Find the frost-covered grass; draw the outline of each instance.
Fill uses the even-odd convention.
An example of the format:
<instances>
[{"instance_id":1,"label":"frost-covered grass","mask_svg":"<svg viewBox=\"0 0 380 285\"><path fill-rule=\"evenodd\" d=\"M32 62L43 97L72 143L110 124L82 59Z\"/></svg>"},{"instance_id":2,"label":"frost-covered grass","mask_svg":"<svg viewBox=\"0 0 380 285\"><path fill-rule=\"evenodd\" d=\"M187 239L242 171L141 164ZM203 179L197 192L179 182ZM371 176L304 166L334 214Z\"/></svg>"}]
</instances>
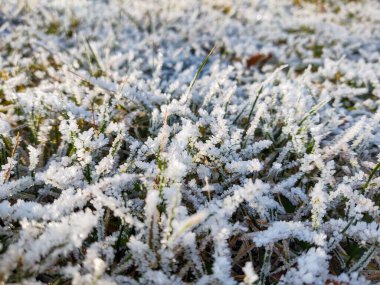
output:
<instances>
[{"instance_id":1,"label":"frost-covered grass","mask_svg":"<svg viewBox=\"0 0 380 285\"><path fill-rule=\"evenodd\" d=\"M376 0L351 1L231 0L90 1L80 0L0 0L0 283L45 284L364 284L380 282L379 227L380 173L380 2Z\"/></svg>"}]
</instances>

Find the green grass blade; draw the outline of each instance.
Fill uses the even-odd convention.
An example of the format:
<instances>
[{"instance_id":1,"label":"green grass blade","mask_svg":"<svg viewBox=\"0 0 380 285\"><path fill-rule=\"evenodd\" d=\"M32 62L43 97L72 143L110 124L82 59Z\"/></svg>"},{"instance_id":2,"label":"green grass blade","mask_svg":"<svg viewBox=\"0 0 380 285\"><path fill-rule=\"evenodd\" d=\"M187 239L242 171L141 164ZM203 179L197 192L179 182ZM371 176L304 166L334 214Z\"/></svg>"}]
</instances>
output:
<instances>
[{"instance_id":1,"label":"green grass blade","mask_svg":"<svg viewBox=\"0 0 380 285\"><path fill-rule=\"evenodd\" d=\"M378 163L377 164L371 172L367 180L367 181L364 186L363 189L364 190L368 187L370 182L375 174L380 168L380 162Z\"/></svg>"},{"instance_id":2,"label":"green grass blade","mask_svg":"<svg viewBox=\"0 0 380 285\"><path fill-rule=\"evenodd\" d=\"M196 81L204 67L207 63L210 57L214 51L216 47L216 45L214 45L214 46L208 54L203 61L201 65L198 69L197 72L191 82L188 91L188 93L190 93L192 89L195 84Z\"/></svg>"}]
</instances>

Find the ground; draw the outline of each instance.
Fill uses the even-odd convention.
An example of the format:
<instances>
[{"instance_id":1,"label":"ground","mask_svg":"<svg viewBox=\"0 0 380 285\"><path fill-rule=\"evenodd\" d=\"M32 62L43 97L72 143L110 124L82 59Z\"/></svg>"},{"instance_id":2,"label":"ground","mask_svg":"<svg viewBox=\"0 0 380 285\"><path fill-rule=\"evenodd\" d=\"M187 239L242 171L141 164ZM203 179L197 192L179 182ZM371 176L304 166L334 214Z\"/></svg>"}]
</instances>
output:
<instances>
[{"instance_id":1,"label":"ground","mask_svg":"<svg viewBox=\"0 0 380 285\"><path fill-rule=\"evenodd\" d=\"M375 0L349 1L233 0L158 0L131 1L125 0L0 0L0 284L360 284L380 283L379 227L380 175L380 2Z\"/></svg>"}]
</instances>

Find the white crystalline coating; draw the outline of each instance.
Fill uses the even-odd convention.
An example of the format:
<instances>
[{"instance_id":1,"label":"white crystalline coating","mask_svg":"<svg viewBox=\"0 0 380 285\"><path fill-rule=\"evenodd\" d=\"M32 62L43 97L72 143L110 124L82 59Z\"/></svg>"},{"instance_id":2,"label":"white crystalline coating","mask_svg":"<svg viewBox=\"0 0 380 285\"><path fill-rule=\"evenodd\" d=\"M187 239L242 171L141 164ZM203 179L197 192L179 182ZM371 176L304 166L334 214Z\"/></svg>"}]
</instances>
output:
<instances>
[{"instance_id":1,"label":"white crystalline coating","mask_svg":"<svg viewBox=\"0 0 380 285\"><path fill-rule=\"evenodd\" d=\"M267 0L146 0L142 1L122 0L32 0L28 1L8 0L0 3L0 283L40 284L44 283L97 284L205 284L369 284L370 280L378 283L380 230L379 190L380 178L380 2L376 0L345 1Z\"/></svg>"},{"instance_id":2,"label":"white crystalline coating","mask_svg":"<svg viewBox=\"0 0 380 285\"><path fill-rule=\"evenodd\" d=\"M37 148L33 148L35 147L29 145L28 147L29 155L30 164L29 166L29 170L33 171L36 167L37 166L39 161L39 157L41 154L41 150Z\"/></svg>"},{"instance_id":3,"label":"white crystalline coating","mask_svg":"<svg viewBox=\"0 0 380 285\"><path fill-rule=\"evenodd\" d=\"M226 169L231 172L235 172L239 173L246 174L250 172L259 171L262 169L262 166L258 159L254 159L250 161L235 161L230 163L226 165Z\"/></svg>"},{"instance_id":4,"label":"white crystalline coating","mask_svg":"<svg viewBox=\"0 0 380 285\"><path fill-rule=\"evenodd\" d=\"M70 185L71 186L81 186L83 183L83 173L78 165L67 166L63 163L53 161L48 168L44 173L38 173L37 177L45 181L45 183L50 184L55 187L62 189L66 188Z\"/></svg>"},{"instance_id":5,"label":"white crystalline coating","mask_svg":"<svg viewBox=\"0 0 380 285\"><path fill-rule=\"evenodd\" d=\"M100 175L104 173L108 173L112 168L113 164L113 158L110 156L106 156L100 161L96 167L96 172L99 176Z\"/></svg>"},{"instance_id":6,"label":"white crystalline coating","mask_svg":"<svg viewBox=\"0 0 380 285\"><path fill-rule=\"evenodd\" d=\"M4 259L0 262L0 272L6 275L8 270L13 269L17 264L17 260L22 259L25 266L31 269L36 267L41 258L53 258L59 255L65 255L73 248L78 248L97 222L97 217L93 215L89 210L84 212L75 213L67 217L63 217L61 221L48 224L44 230L44 225L39 225L34 222L23 221L23 229L24 233L18 242L12 245L8 248L6 253L8 258ZM31 232L31 236L29 238L27 232ZM25 249L26 253L22 254ZM36 238L34 241L32 237Z\"/></svg>"},{"instance_id":7,"label":"white crystalline coating","mask_svg":"<svg viewBox=\"0 0 380 285\"><path fill-rule=\"evenodd\" d=\"M252 262L247 262L243 268L243 271L245 275L244 279L244 283L242 284L252 284L258 280L259 278L257 274L255 272L253 267Z\"/></svg>"},{"instance_id":8,"label":"white crystalline coating","mask_svg":"<svg viewBox=\"0 0 380 285\"><path fill-rule=\"evenodd\" d=\"M0 119L0 134L4 136L10 135L9 134L10 130L11 132L11 127L9 123L6 119L2 118L4 116L1 116Z\"/></svg>"},{"instance_id":9,"label":"white crystalline coating","mask_svg":"<svg viewBox=\"0 0 380 285\"><path fill-rule=\"evenodd\" d=\"M175 155L174 155L169 158L169 162L168 167L165 174L166 175L177 181L182 179L187 173L187 166L182 161L183 158Z\"/></svg>"},{"instance_id":10,"label":"white crystalline coating","mask_svg":"<svg viewBox=\"0 0 380 285\"><path fill-rule=\"evenodd\" d=\"M17 180L14 180L4 184L0 185L0 199L6 199L6 198L16 194L19 192L23 191L33 185L33 180L29 177L24 177Z\"/></svg>"},{"instance_id":11,"label":"white crystalline coating","mask_svg":"<svg viewBox=\"0 0 380 285\"><path fill-rule=\"evenodd\" d=\"M290 237L309 242L313 242L318 233L312 231L310 228L306 227L303 223L299 222L275 222L265 231L249 234L245 238L252 237L253 241L259 246L272 243L278 240L288 239Z\"/></svg>"},{"instance_id":12,"label":"white crystalline coating","mask_svg":"<svg viewBox=\"0 0 380 285\"><path fill-rule=\"evenodd\" d=\"M293 269L293 268L289 271L285 275L281 277L280 284L286 284L291 281L293 285L294 284L300 285L303 284L326 284L328 277L328 260L329 258L325 251L321 248L311 248L307 253L297 258L297 262L299 266L298 269Z\"/></svg>"}]
</instances>

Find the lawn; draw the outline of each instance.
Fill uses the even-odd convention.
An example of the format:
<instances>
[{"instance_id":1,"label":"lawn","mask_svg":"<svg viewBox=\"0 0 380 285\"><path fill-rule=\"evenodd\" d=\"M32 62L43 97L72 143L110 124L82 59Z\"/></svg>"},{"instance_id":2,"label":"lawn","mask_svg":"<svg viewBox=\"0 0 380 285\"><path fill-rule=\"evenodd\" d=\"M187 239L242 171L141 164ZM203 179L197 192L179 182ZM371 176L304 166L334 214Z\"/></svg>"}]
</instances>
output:
<instances>
[{"instance_id":1,"label":"lawn","mask_svg":"<svg viewBox=\"0 0 380 285\"><path fill-rule=\"evenodd\" d=\"M376 0L339 1L269 0L0 0L0 284L104 285L117 284L263 285L268 284L362 285L380 283L380 2Z\"/></svg>"}]
</instances>

